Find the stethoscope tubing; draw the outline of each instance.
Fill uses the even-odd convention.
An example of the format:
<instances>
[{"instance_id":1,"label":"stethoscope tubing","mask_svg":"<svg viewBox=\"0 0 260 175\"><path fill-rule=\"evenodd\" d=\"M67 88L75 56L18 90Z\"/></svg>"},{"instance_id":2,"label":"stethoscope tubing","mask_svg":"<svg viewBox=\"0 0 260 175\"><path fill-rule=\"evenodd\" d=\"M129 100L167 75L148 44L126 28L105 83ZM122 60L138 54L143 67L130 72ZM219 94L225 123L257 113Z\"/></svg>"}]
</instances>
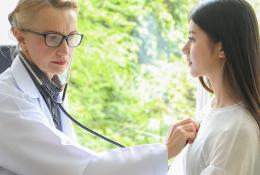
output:
<instances>
[{"instance_id":1,"label":"stethoscope tubing","mask_svg":"<svg viewBox=\"0 0 260 175\"><path fill-rule=\"evenodd\" d=\"M27 68L28 72L29 70L32 76L36 81L39 84L41 93L43 93L47 95L53 103L57 104L64 114L73 122L78 126L84 130L106 141L121 148L124 148L125 146L119 143L114 141L103 135L102 135L95 131L89 128L82 124L68 113L67 110L64 109L63 105L62 105L64 101L67 88L67 81L66 83L63 91L63 95L61 100L58 100L60 101L54 99L48 90L47 86L37 77L36 73L32 70L30 66L24 59L25 59L22 54L19 54L20 57L23 63Z\"/></svg>"}]
</instances>

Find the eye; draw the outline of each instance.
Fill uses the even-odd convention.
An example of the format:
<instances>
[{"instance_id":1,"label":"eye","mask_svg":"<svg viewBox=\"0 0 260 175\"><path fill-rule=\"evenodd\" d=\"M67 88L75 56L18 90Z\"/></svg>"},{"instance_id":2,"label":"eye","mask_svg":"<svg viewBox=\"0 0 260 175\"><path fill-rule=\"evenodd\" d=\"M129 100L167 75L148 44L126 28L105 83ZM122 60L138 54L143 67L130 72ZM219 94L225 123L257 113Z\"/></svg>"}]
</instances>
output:
<instances>
[{"instance_id":1,"label":"eye","mask_svg":"<svg viewBox=\"0 0 260 175\"><path fill-rule=\"evenodd\" d=\"M195 40L195 38L191 36L187 38L189 39L187 40L194 42Z\"/></svg>"},{"instance_id":2,"label":"eye","mask_svg":"<svg viewBox=\"0 0 260 175\"><path fill-rule=\"evenodd\" d=\"M57 34L48 34L47 37L48 40L59 40L63 37Z\"/></svg>"}]
</instances>

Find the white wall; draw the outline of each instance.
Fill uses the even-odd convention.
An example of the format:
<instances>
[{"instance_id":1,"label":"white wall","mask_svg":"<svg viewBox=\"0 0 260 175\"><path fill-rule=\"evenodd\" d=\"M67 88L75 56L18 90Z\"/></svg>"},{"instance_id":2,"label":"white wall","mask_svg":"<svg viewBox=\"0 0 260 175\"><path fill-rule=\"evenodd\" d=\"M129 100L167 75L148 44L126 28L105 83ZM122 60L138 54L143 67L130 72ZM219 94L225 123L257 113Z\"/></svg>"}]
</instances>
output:
<instances>
[{"instance_id":1,"label":"white wall","mask_svg":"<svg viewBox=\"0 0 260 175\"><path fill-rule=\"evenodd\" d=\"M2 45L15 44L16 42L12 35L11 35L9 31L10 31L10 25L8 21L8 15L14 8L15 7L18 0L0 0L0 45Z\"/></svg>"}]
</instances>

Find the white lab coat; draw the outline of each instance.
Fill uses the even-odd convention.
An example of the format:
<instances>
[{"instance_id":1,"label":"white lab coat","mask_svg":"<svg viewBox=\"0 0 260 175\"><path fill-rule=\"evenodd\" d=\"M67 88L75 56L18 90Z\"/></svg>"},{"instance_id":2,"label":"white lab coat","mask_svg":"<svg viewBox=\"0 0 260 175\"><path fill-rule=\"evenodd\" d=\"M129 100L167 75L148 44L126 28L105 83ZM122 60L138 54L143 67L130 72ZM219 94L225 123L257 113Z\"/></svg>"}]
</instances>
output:
<instances>
[{"instance_id":1,"label":"white lab coat","mask_svg":"<svg viewBox=\"0 0 260 175\"><path fill-rule=\"evenodd\" d=\"M43 99L26 70L22 64L20 59L16 58L11 66L7 71L0 75L0 171L0 175L165 175L167 172L167 155L166 146L162 144L146 145L108 151L108 152L97 153L81 146L76 143L75 134L73 128L69 119L62 115L63 133L55 128L51 115Z\"/></svg>"}]
</instances>

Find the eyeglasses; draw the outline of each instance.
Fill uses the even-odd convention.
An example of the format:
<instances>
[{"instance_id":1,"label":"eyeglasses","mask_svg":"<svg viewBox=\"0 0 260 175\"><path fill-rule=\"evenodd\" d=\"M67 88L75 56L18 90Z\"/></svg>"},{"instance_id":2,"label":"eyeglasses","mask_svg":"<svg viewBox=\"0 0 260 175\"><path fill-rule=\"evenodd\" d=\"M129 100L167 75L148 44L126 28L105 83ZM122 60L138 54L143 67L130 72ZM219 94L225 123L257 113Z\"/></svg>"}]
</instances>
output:
<instances>
[{"instance_id":1,"label":"eyeglasses","mask_svg":"<svg viewBox=\"0 0 260 175\"><path fill-rule=\"evenodd\" d=\"M76 33L76 34L63 35L59 33L53 32L47 32L41 33L37 32L27 29L21 29L21 31L33 33L34 34L43 36L45 38L45 42L46 46L51 47L56 47L60 46L64 39L65 39L69 47L75 47L79 46L84 36L84 35Z\"/></svg>"}]
</instances>

